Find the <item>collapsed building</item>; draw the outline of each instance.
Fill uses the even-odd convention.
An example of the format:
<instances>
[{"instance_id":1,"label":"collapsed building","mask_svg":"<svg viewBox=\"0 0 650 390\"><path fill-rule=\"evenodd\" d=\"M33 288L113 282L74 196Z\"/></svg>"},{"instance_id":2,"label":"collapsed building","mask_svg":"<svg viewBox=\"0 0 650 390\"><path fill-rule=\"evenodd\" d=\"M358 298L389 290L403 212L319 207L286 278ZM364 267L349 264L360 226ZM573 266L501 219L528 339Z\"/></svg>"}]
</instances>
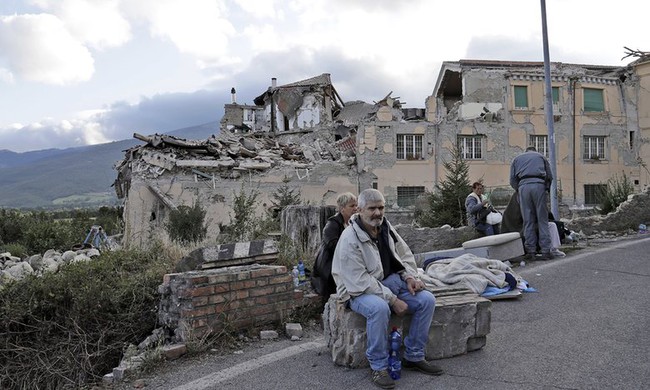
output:
<instances>
[{"instance_id":1,"label":"collapsed building","mask_svg":"<svg viewBox=\"0 0 650 390\"><path fill-rule=\"evenodd\" d=\"M218 223L229 223L233 199L240 190L259 192L260 213L272 206L272 195L283 184L299 189L304 202L314 205L333 205L338 193L349 191L357 193L366 188L377 188L385 194L388 210L396 215L411 213L418 196L435 188L445 176L444 162L451 160L453 148L458 148L468 164L470 181L484 180L487 189L509 195L509 167L512 159L531 145L548 156L549 143L544 111L544 63L462 60L443 63L432 95L426 99L425 108L405 108L392 92L373 104L360 101L343 102L327 74L280 86L274 78L269 88L254 100L254 105L238 105L234 88L216 136L204 141L186 141L167 136L136 136L147 143L127 151L125 160L120 163L115 187L119 197L125 199L125 244L142 246L155 235L161 235L168 211L182 205L200 204L206 211L209 239L218 235ZM557 163L558 200L566 207L582 207L596 204L598 192L612 176L625 174L631 180L636 193L644 191L650 182L646 161L650 156L650 57L644 53L636 60L624 67L551 63L553 114Z\"/></svg>"}]
</instances>

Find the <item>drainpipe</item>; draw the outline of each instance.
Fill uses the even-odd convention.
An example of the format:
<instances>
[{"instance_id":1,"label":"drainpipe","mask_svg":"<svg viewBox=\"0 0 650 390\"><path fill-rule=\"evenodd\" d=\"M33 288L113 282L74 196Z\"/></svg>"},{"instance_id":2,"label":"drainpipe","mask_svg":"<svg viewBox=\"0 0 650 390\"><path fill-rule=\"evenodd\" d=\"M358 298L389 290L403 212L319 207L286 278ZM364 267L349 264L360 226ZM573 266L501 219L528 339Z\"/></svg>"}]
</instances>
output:
<instances>
[{"instance_id":1,"label":"drainpipe","mask_svg":"<svg viewBox=\"0 0 650 390\"><path fill-rule=\"evenodd\" d=\"M577 127L576 108L577 101L576 96L576 88L577 78L571 78L570 81L573 104L572 105L572 140L573 144L572 163L572 170L573 192L573 200L574 206L577 205L576 199L577 195L576 187L577 185L576 170L576 145L576 131Z\"/></svg>"},{"instance_id":2,"label":"drainpipe","mask_svg":"<svg viewBox=\"0 0 650 390\"><path fill-rule=\"evenodd\" d=\"M232 87L231 90L231 104L236 104L236 91L234 87Z\"/></svg>"},{"instance_id":3,"label":"drainpipe","mask_svg":"<svg viewBox=\"0 0 650 390\"><path fill-rule=\"evenodd\" d=\"M274 76L271 80L272 81L270 90L271 102L271 133L275 135L276 133L276 123L275 102L275 89L277 85L277 80Z\"/></svg>"}]
</instances>

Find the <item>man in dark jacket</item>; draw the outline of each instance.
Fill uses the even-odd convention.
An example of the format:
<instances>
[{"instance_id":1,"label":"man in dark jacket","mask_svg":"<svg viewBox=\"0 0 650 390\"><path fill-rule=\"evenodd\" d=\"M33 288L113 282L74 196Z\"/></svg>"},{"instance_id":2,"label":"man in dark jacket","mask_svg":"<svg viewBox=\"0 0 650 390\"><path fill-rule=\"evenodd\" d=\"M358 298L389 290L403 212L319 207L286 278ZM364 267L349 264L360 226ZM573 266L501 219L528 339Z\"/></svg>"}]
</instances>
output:
<instances>
[{"instance_id":1,"label":"man in dark jacket","mask_svg":"<svg viewBox=\"0 0 650 390\"><path fill-rule=\"evenodd\" d=\"M535 258L537 245L541 248L541 256L537 259L544 260L552 259L551 250L551 242L548 225L547 192L550 188L553 177L549 162L542 154L538 153L534 147L528 147L525 152L517 156L511 163L510 176L510 183L513 189L519 193L519 203L524 225L524 235L526 256L532 259Z\"/></svg>"}]
</instances>

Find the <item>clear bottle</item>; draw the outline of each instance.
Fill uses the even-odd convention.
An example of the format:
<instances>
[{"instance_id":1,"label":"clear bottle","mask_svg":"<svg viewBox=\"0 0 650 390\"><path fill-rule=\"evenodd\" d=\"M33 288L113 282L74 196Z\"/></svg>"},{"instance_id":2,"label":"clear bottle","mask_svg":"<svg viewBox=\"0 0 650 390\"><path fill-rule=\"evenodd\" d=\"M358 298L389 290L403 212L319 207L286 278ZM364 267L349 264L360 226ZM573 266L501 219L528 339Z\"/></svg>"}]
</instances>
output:
<instances>
[{"instance_id":1,"label":"clear bottle","mask_svg":"<svg viewBox=\"0 0 650 390\"><path fill-rule=\"evenodd\" d=\"M300 284L299 275L299 271L297 266L293 266L292 273L294 287L298 287Z\"/></svg>"},{"instance_id":2,"label":"clear bottle","mask_svg":"<svg viewBox=\"0 0 650 390\"><path fill-rule=\"evenodd\" d=\"M388 369L390 377L395 380L400 379L401 375L401 364L400 351L402 342L402 338L397 328L398 327L394 327L389 335L389 364Z\"/></svg>"},{"instance_id":3,"label":"clear bottle","mask_svg":"<svg viewBox=\"0 0 650 390\"><path fill-rule=\"evenodd\" d=\"M299 260L297 268L298 269L299 277L299 282L302 283L306 281L305 267L303 261L301 260Z\"/></svg>"}]
</instances>

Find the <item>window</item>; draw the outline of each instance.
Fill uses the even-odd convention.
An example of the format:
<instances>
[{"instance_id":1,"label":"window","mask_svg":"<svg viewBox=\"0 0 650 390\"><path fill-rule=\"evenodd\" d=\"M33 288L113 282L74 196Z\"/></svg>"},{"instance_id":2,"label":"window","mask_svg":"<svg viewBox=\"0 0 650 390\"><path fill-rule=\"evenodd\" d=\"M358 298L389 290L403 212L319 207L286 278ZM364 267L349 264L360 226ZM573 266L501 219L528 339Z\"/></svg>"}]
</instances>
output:
<instances>
[{"instance_id":1,"label":"window","mask_svg":"<svg viewBox=\"0 0 650 390\"><path fill-rule=\"evenodd\" d=\"M630 131L629 134L629 144L630 150L634 149L634 143L635 131Z\"/></svg>"},{"instance_id":2,"label":"window","mask_svg":"<svg viewBox=\"0 0 650 390\"><path fill-rule=\"evenodd\" d=\"M559 113L560 111L560 100L559 102L560 88L558 87L552 87L552 96L553 112L555 113Z\"/></svg>"},{"instance_id":3,"label":"window","mask_svg":"<svg viewBox=\"0 0 650 390\"><path fill-rule=\"evenodd\" d=\"M530 137L530 141L529 145L535 147L537 151L547 157L549 156L548 151L548 136L546 135L531 135Z\"/></svg>"},{"instance_id":4,"label":"window","mask_svg":"<svg viewBox=\"0 0 650 390\"><path fill-rule=\"evenodd\" d=\"M604 103L603 90L601 89L583 88L584 112L605 112Z\"/></svg>"},{"instance_id":5,"label":"window","mask_svg":"<svg viewBox=\"0 0 650 390\"><path fill-rule=\"evenodd\" d=\"M595 205L599 203L602 196L605 192L607 188L607 184L585 184L584 187L585 205Z\"/></svg>"},{"instance_id":6,"label":"window","mask_svg":"<svg viewBox=\"0 0 650 390\"><path fill-rule=\"evenodd\" d=\"M403 187L397 186L397 202L398 206L403 207L414 206L417 199L420 195L424 194L425 190L424 186L415 186Z\"/></svg>"},{"instance_id":7,"label":"window","mask_svg":"<svg viewBox=\"0 0 650 390\"><path fill-rule=\"evenodd\" d=\"M527 86L514 86L514 92L515 104L514 106L515 110L523 110L528 109L528 91Z\"/></svg>"},{"instance_id":8,"label":"window","mask_svg":"<svg viewBox=\"0 0 650 390\"><path fill-rule=\"evenodd\" d=\"M598 160L601 159L605 159L605 136L585 136L583 144L583 159L587 160L590 159Z\"/></svg>"},{"instance_id":9,"label":"window","mask_svg":"<svg viewBox=\"0 0 650 390\"><path fill-rule=\"evenodd\" d=\"M422 159L422 135L401 134L397 134L396 145L397 143L397 160L418 160Z\"/></svg>"},{"instance_id":10,"label":"window","mask_svg":"<svg viewBox=\"0 0 650 390\"><path fill-rule=\"evenodd\" d=\"M458 146L461 152L462 159L482 159L482 136L458 136Z\"/></svg>"}]
</instances>

